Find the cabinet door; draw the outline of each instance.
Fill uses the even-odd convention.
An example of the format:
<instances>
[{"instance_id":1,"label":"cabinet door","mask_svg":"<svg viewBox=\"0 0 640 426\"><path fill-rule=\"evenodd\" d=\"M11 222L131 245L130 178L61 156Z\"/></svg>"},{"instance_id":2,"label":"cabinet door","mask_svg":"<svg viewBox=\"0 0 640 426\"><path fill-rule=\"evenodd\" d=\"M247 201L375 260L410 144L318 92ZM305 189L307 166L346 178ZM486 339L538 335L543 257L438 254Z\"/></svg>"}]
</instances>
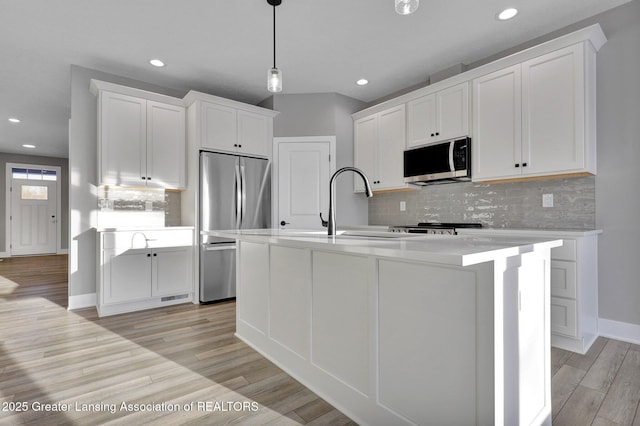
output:
<instances>
[{"instance_id":1,"label":"cabinet door","mask_svg":"<svg viewBox=\"0 0 640 426\"><path fill-rule=\"evenodd\" d=\"M148 100L147 107L147 186L181 189L185 187L185 111L183 107L165 104Z\"/></svg>"},{"instance_id":2,"label":"cabinet door","mask_svg":"<svg viewBox=\"0 0 640 426\"><path fill-rule=\"evenodd\" d=\"M236 109L220 105L205 102L201 102L201 138L202 148L206 148L215 150L236 151L237 139L237 114Z\"/></svg>"},{"instance_id":3,"label":"cabinet door","mask_svg":"<svg viewBox=\"0 0 640 426\"><path fill-rule=\"evenodd\" d=\"M585 142L584 133L585 108L584 93L584 53L582 45L576 45L553 52L523 63L522 68L522 90L523 162L527 162L527 167L523 169L523 174L549 174L582 170L585 166L584 146Z\"/></svg>"},{"instance_id":4,"label":"cabinet door","mask_svg":"<svg viewBox=\"0 0 640 426\"><path fill-rule=\"evenodd\" d=\"M521 176L521 68L519 64L481 77L473 81L473 114L474 118L473 145L473 180L485 180Z\"/></svg>"},{"instance_id":5,"label":"cabinet door","mask_svg":"<svg viewBox=\"0 0 640 426\"><path fill-rule=\"evenodd\" d=\"M400 188L406 186L404 182L403 163L403 155L406 136L405 105L399 106L379 113L378 138L378 164L377 168L378 172L377 184L374 185L374 189L389 189Z\"/></svg>"},{"instance_id":6,"label":"cabinet door","mask_svg":"<svg viewBox=\"0 0 640 426\"><path fill-rule=\"evenodd\" d=\"M100 170L98 178L100 184L119 185L144 185L146 181L146 100L130 96L101 91L100 95L98 128L99 156L99 164Z\"/></svg>"},{"instance_id":7,"label":"cabinet door","mask_svg":"<svg viewBox=\"0 0 640 426\"><path fill-rule=\"evenodd\" d=\"M374 190L376 189L377 176L378 140L378 115L373 115L356 120L354 124L354 166L362 170L367 176ZM354 190L357 192L364 192L364 186L361 179L354 179Z\"/></svg>"},{"instance_id":8,"label":"cabinet door","mask_svg":"<svg viewBox=\"0 0 640 426\"><path fill-rule=\"evenodd\" d=\"M437 114L435 140L440 141L466 136L469 134L469 84L466 82L436 93L436 104Z\"/></svg>"},{"instance_id":9,"label":"cabinet door","mask_svg":"<svg viewBox=\"0 0 640 426\"><path fill-rule=\"evenodd\" d=\"M436 125L436 97L434 93L409 102L407 104L407 148L410 148L429 143L435 141Z\"/></svg>"},{"instance_id":10,"label":"cabinet door","mask_svg":"<svg viewBox=\"0 0 640 426\"><path fill-rule=\"evenodd\" d=\"M237 139L238 151L243 153L267 157L269 153L268 147L272 138L272 118L257 114L245 111L237 111L237 117L238 135Z\"/></svg>"},{"instance_id":11,"label":"cabinet door","mask_svg":"<svg viewBox=\"0 0 640 426\"><path fill-rule=\"evenodd\" d=\"M152 272L151 285L153 297L166 296L189 293L194 291L193 287L192 272L193 268L192 255L193 251L192 247L175 247L171 248L161 248L153 249L152 256Z\"/></svg>"},{"instance_id":12,"label":"cabinet door","mask_svg":"<svg viewBox=\"0 0 640 426\"><path fill-rule=\"evenodd\" d=\"M151 296L151 252L147 249L138 249L124 250L111 249L103 251L103 280L104 288L102 292L103 303L107 304L147 299Z\"/></svg>"}]
</instances>

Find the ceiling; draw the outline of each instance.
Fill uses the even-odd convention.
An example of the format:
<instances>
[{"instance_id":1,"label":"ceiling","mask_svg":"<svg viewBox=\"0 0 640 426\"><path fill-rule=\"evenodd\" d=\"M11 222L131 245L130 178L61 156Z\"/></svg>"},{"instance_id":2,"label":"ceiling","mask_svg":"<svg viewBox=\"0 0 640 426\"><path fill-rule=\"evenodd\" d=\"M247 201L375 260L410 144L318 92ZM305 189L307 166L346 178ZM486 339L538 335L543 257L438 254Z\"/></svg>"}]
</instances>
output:
<instances>
[{"instance_id":1,"label":"ceiling","mask_svg":"<svg viewBox=\"0 0 640 426\"><path fill-rule=\"evenodd\" d=\"M68 157L68 121L70 114L70 68L72 64L151 83L183 93L193 89L249 103L256 104L270 95L266 90L267 71L272 65L272 7L262 0L0 0L0 152L61 157ZM394 12L393 0L284 0L277 10L277 65L283 72L283 94L335 92L368 102L426 81L429 75L459 63L470 63L625 3L630 0L422 0L419 8L413 15L401 16ZM500 22L494 16L507 6L519 8L520 13L510 21ZM167 65L163 68L153 68L147 61L160 57ZM362 88L354 83L360 77L371 82ZM36 149L26 150L21 144L36 144ZM9 123L9 116L23 120L18 124Z\"/></svg>"}]
</instances>

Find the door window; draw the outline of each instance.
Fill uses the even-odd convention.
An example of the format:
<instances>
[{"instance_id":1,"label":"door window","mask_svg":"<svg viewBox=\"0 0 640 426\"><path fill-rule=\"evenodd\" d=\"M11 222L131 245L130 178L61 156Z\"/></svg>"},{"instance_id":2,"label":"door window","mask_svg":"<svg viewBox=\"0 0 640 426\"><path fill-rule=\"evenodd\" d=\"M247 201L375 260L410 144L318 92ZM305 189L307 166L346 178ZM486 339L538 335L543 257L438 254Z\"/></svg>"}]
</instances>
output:
<instances>
[{"instance_id":1,"label":"door window","mask_svg":"<svg viewBox=\"0 0 640 426\"><path fill-rule=\"evenodd\" d=\"M49 199L48 190L48 186L26 185L21 185L21 200L43 200L45 201Z\"/></svg>"}]
</instances>

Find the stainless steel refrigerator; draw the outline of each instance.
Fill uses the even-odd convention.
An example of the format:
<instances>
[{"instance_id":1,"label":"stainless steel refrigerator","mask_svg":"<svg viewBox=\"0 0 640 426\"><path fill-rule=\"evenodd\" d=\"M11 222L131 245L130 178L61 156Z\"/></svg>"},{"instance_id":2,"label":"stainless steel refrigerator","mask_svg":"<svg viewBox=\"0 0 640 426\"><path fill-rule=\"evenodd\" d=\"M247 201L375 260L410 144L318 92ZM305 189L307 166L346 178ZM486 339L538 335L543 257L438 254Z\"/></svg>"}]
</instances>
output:
<instances>
[{"instance_id":1,"label":"stainless steel refrigerator","mask_svg":"<svg viewBox=\"0 0 640 426\"><path fill-rule=\"evenodd\" d=\"M268 160L220 153L200 152L200 207L199 224L200 230L218 230L270 228L271 216L271 185L270 164ZM235 241L219 237L200 236L200 302L208 302L236 297L235 254Z\"/></svg>"}]
</instances>

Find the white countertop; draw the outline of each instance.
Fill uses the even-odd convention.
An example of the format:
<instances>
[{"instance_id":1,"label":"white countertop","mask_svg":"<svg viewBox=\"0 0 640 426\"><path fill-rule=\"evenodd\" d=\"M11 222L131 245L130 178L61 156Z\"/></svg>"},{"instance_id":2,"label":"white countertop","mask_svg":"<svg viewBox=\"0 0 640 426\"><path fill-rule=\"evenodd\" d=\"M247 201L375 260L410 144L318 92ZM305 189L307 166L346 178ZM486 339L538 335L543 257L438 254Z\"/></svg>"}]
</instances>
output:
<instances>
[{"instance_id":1,"label":"white countertop","mask_svg":"<svg viewBox=\"0 0 640 426\"><path fill-rule=\"evenodd\" d=\"M211 235L238 239L242 241L276 244L297 247L336 251L354 254L369 255L427 262L468 266L545 248L550 248L562 245L562 240L557 237L528 237L512 235L497 236L493 235L434 235L412 234L400 236L396 233L361 230L347 230L334 237L327 236L326 231L267 229L252 230L202 231L202 235Z\"/></svg>"},{"instance_id":2,"label":"white countertop","mask_svg":"<svg viewBox=\"0 0 640 426\"><path fill-rule=\"evenodd\" d=\"M600 234L603 230L563 229L545 229L523 228L455 228L459 235L528 235L544 237L555 237L562 238L581 237Z\"/></svg>"},{"instance_id":3,"label":"white countertop","mask_svg":"<svg viewBox=\"0 0 640 426\"><path fill-rule=\"evenodd\" d=\"M169 226L165 227L102 227L96 228L96 232L120 232L143 231L153 231L176 230L193 230L195 226Z\"/></svg>"}]
</instances>

